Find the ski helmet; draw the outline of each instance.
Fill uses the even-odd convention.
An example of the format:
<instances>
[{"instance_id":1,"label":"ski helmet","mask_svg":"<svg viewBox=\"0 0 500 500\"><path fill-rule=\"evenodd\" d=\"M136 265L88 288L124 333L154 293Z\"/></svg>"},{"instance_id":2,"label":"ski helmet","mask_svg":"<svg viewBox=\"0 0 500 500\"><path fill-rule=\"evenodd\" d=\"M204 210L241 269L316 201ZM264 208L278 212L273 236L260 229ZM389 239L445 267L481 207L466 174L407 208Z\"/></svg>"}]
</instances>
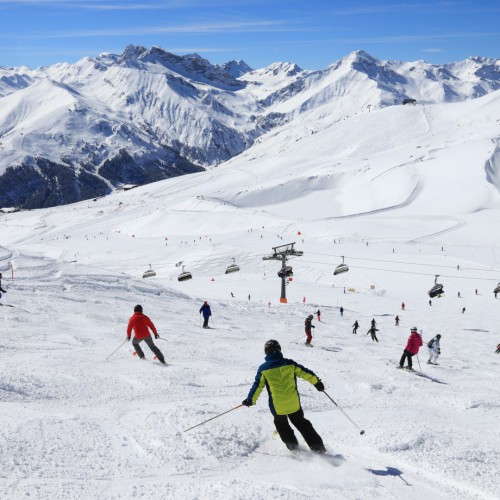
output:
<instances>
[{"instance_id":1,"label":"ski helmet","mask_svg":"<svg viewBox=\"0 0 500 500\"><path fill-rule=\"evenodd\" d=\"M437 339L440 339L441 337L440 333L439 335L438 333L436 336Z\"/></svg>"},{"instance_id":2,"label":"ski helmet","mask_svg":"<svg viewBox=\"0 0 500 500\"><path fill-rule=\"evenodd\" d=\"M281 347L278 341L271 339L266 342L264 348L265 354L267 355L271 353L277 352L281 352Z\"/></svg>"},{"instance_id":3,"label":"ski helmet","mask_svg":"<svg viewBox=\"0 0 500 500\"><path fill-rule=\"evenodd\" d=\"M138 312L142 313L143 311L143 309L141 305L136 305L134 308L134 312Z\"/></svg>"},{"instance_id":4,"label":"ski helmet","mask_svg":"<svg viewBox=\"0 0 500 500\"><path fill-rule=\"evenodd\" d=\"M313 315L311 313L308 317L308 319L313 319Z\"/></svg>"},{"instance_id":5,"label":"ski helmet","mask_svg":"<svg viewBox=\"0 0 500 500\"><path fill-rule=\"evenodd\" d=\"M412 327L411 330L411 332L417 332L418 331L417 327Z\"/></svg>"}]
</instances>

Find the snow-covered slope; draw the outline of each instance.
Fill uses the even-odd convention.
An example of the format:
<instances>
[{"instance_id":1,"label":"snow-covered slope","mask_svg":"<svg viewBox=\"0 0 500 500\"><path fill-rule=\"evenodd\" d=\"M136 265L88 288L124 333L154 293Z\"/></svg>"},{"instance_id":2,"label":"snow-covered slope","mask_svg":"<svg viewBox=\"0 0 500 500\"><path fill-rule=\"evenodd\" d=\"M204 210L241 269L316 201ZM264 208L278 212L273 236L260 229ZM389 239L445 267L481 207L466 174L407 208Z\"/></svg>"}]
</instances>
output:
<instances>
[{"instance_id":1,"label":"snow-covered slope","mask_svg":"<svg viewBox=\"0 0 500 500\"><path fill-rule=\"evenodd\" d=\"M471 101L367 109L324 127L312 120L292 121L273 129L248 150L215 169L154 183L91 201L46 209L0 214L0 270L7 293L1 298L0 389L0 490L7 499L43 498L286 499L497 499L500 462L499 385L500 302L492 293L500 278L499 91ZM186 433L185 429L238 406L246 396L263 357L263 345L270 337L280 341L284 355L315 371L325 383L326 391L354 422L349 421L327 397L299 379L302 407L324 440L329 453L346 459L339 468L318 457L292 455L272 437L273 423L264 393L255 407L238 409ZM165 368L153 360L137 361L124 337L127 321L136 303L142 304L162 334L157 343L170 365ZM442 355L437 366L428 365L425 345L413 365L425 376L395 370L412 326L422 330L425 342L440 332ZM279 262L261 259L275 247L291 242L305 255L289 261L295 274L286 288L288 304L280 303ZM314 349L303 346L303 318L320 308L323 322L315 322ZM208 299L213 309L212 330L200 329L199 306ZM445 294L429 303L428 292L437 274ZM379 343L364 336L373 317L377 322ZM47 92L71 100L73 94L47 83ZM194 277L189 282L176 281L183 265ZM350 266L348 273L332 275L342 258ZM224 274L233 257L241 268L238 273ZM151 263L156 277L141 279ZM361 324L357 336L351 333L355 319ZM299 70L290 77L299 80L305 74ZM248 78L265 78L259 71Z\"/></svg>"},{"instance_id":2,"label":"snow-covered slope","mask_svg":"<svg viewBox=\"0 0 500 500\"><path fill-rule=\"evenodd\" d=\"M140 184L216 166L252 147L256 140L283 126L294 124L308 133L327 129L340 121L397 104L408 98L416 99L418 105L463 101L487 94L499 88L500 80L498 60L475 58L442 66L433 66L421 61L413 63L380 61L362 51L354 52L322 71L305 71L291 63L275 63L266 68L253 71L242 61L231 61L221 66L213 65L196 54L179 57L156 47L149 48L130 46L120 55L104 54L95 58L85 58L75 64L60 64L35 70L24 68L0 68L0 205L29 208L56 205L106 194L125 184Z\"/></svg>"}]
</instances>

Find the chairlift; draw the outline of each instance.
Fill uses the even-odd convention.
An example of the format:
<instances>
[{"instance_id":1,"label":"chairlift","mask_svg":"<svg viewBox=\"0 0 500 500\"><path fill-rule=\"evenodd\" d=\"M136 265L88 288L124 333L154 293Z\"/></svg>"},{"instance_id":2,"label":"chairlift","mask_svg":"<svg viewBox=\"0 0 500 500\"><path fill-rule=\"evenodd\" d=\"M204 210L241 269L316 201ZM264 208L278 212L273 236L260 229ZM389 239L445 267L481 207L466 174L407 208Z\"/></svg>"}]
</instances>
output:
<instances>
[{"instance_id":1,"label":"chairlift","mask_svg":"<svg viewBox=\"0 0 500 500\"><path fill-rule=\"evenodd\" d=\"M225 274L234 273L232 272L237 272L241 269L240 268L235 262L235 258L233 258L233 264L230 264L227 268L225 272Z\"/></svg>"},{"instance_id":2,"label":"chairlift","mask_svg":"<svg viewBox=\"0 0 500 500\"><path fill-rule=\"evenodd\" d=\"M500 293L500 281L494 290L495 295L496 294Z\"/></svg>"},{"instance_id":3,"label":"chairlift","mask_svg":"<svg viewBox=\"0 0 500 500\"><path fill-rule=\"evenodd\" d=\"M428 295L432 298L439 296L444 293L443 285L436 282L439 275L435 275L435 283L433 287L429 290Z\"/></svg>"},{"instance_id":4,"label":"chairlift","mask_svg":"<svg viewBox=\"0 0 500 500\"><path fill-rule=\"evenodd\" d=\"M156 272L152 269L151 263L150 265L150 269L144 272L143 274L143 278L146 278L156 276Z\"/></svg>"},{"instance_id":5,"label":"chairlift","mask_svg":"<svg viewBox=\"0 0 500 500\"><path fill-rule=\"evenodd\" d=\"M285 266L280 269L277 274L281 278L288 278L292 276L293 276L293 268L290 266Z\"/></svg>"},{"instance_id":6,"label":"chairlift","mask_svg":"<svg viewBox=\"0 0 500 500\"><path fill-rule=\"evenodd\" d=\"M349 267L344 263L344 256L342 256L342 264L339 264L334 271L334 275L340 274L345 272L349 271Z\"/></svg>"},{"instance_id":7,"label":"chairlift","mask_svg":"<svg viewBox=\"0 0 500 500\"><path fill-rule=\"evenodd\" d=\"M179 281L185 281L191 279L192 279L192 274L189 272L184 270L185 266L182 266L182 271L180 275L179 273L178 280Z\"/></svg>"}]
</instances>

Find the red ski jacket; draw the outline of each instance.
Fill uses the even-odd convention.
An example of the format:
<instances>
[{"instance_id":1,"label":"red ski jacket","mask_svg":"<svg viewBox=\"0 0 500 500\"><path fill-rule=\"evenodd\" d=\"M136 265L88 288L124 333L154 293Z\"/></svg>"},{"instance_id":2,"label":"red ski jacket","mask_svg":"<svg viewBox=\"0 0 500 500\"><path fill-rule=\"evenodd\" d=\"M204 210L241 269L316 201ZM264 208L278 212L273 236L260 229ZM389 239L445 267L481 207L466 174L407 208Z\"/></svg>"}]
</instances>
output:
<instances>
[{"instance_id":1,"label":"red ski jacket","mask_svg":"<svg viewBox=\"0 0 500 500\"><path fill-rule=\"evenodd\" d=\"M135 312L129 320L127 330L127 337L131 339L131 333L133 329L135 338L140 339L150 337L149 327L153 332L155 334L157 334L157 330L152 322L149 317L139 312Z\"/></svg>"},{"instance_id":2,"label":"red ski jacket","mask_svg":"<svg viewBox=\"0 0 500 500\"><path fill-rule=\"evenodd\" d=\"M418 354L419 348L423 344L421 336L416 332L412 332L410 336L407 343L406 350L412 354Z\"/></svg>"}]
</instances>

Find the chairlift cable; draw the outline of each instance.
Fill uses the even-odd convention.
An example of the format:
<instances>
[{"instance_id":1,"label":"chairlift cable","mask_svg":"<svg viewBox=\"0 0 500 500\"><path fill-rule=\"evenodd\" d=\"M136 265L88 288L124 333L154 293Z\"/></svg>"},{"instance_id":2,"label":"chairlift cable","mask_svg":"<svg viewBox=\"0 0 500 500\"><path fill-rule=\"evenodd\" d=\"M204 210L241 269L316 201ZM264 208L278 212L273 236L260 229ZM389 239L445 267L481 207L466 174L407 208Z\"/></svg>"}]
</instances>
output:
<instances>
[{"instance_id":1,"label":"chairlift cable","mask_svg":"<svg viewBox=\"0 0 500 500\"><path fill-rule=\"evenodd\" d=\"M307 254L316 255L339 258L345 257L346 259L353 260L364 260L378 262L382 262L394 264L400 264L432 267L434 268L439 267L456 269L456 266L440 264L431 264L410 262L389 260L368 258L356 257L351 257L353 256L327 254L315 252L309 252L308 250ZM460 266L460 270L472 270L484 272L495 272L500 273L500 270L496 269L477 268L471 267L464 267Z\"/></svg>"}]
</instances>

